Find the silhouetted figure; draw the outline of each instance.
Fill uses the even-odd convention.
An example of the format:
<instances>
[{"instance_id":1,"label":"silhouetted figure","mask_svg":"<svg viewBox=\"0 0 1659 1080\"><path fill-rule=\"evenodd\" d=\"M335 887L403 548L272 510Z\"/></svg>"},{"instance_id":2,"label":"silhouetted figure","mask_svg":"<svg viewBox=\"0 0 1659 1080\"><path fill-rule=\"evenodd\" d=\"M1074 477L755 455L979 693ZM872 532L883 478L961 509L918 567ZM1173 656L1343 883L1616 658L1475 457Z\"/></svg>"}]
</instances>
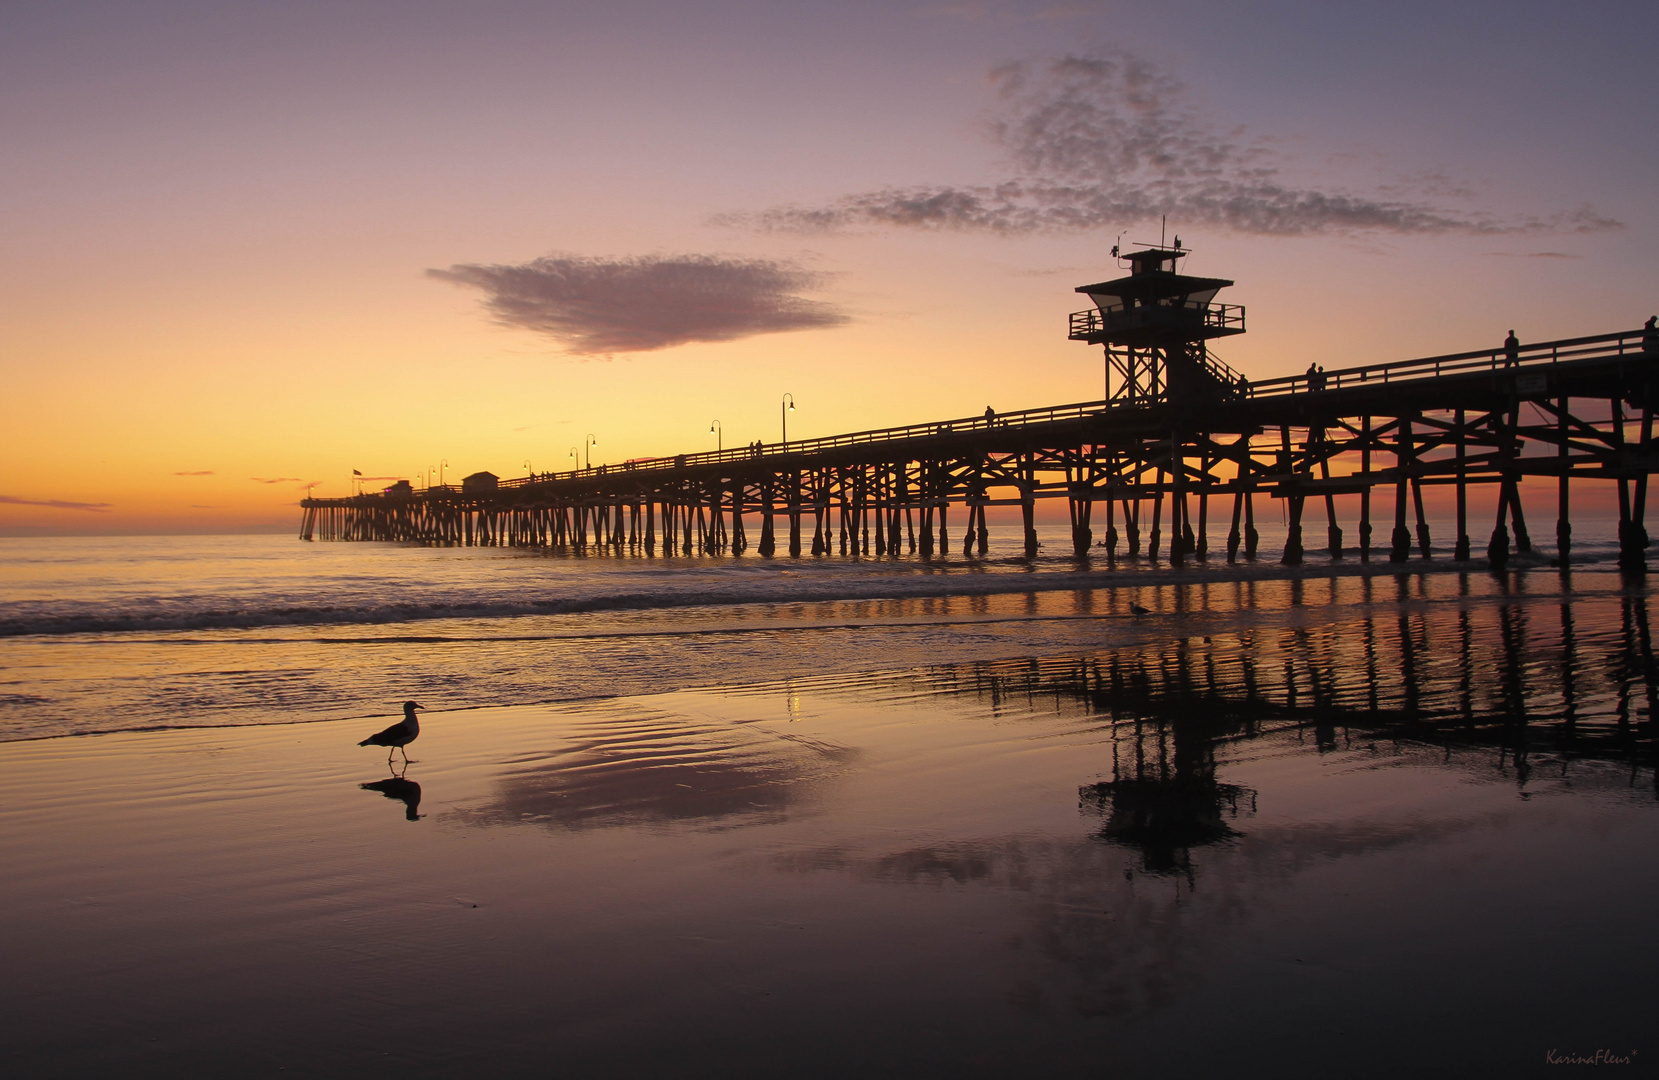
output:
<instances>
[{"instance_id":1,"label":"silhouetted figure","mask_svg":"<svg viewBox=\"0 0 1659 1080\"><path fill-rule=\"evenodd\" d=\"M1643 344L1643 351L1645 355L1652 357L1659 357L1659 316L1650 316L1644 325Z\"/></svg>"},{"instance_id":2,"label":"silhouetted figure","mask_svg":"<svg viewBox=\"0 0 1659 1080\"><path fill-rule=\"evenodd\" d=\"M403 802L406 808L406 819L410 821L418 820L422 816L417 812L421 797L421 785L396 774L380 781L360 784L360 789L380 792L386 798Z\"/></svg>"},{"instance_id":3,"label":"silhouetted figure","mask_svg":"<svg viewBox=\"0 0 1659 1080\"><path fill-rule=\"evenodd\" d=\"M988 426L994 422L996 415L992 407L988 405L983 415Z\"/></svg>"},{"instance_id":4,"label":"silhouetted figure","mask_svg":"<svg viewBox=\"0 0 1659 1080\"><path fill-rule=\"evenodd\" d=\"M415 713L424 707L412 701L404 702L404 717L402 721L392 725L360 742L359 746L375 745L396 748L403 754L405 762L408 762L405 746L419 736L419 723ZM387 763L391 763L392 756L389 750Z\"/></svg>"},{"instance_id":5,"label":"silhouetted figure","mask_svg":"<svg viewBox=\"0 0 1659 1080\"><path fill-rule=\"evenodd\" d=\"M1505 359L1506 367L1517 367L1519 362L1519 349L1520 343L1512 328L1504 341Z\"/></svg>"}]
</instances>

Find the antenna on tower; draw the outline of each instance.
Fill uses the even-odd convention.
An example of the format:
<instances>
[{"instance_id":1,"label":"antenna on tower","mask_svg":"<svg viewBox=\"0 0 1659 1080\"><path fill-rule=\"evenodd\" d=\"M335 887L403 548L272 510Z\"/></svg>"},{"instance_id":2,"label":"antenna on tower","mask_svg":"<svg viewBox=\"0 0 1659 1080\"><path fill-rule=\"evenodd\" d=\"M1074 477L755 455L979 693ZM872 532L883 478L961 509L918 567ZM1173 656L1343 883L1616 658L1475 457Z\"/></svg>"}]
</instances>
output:
<instances>
[{"instance_id":1,"label":"antenna on tower","mask_svg":"<svg viewBox=\"0 0 1659 1080\"><path fill-rule=\"evenodd\" d=\"M1167 229L1167 214L1161 217L1160 242L1160 247L1165 246L1165 236Z\"/></svg>"}]
</instances>

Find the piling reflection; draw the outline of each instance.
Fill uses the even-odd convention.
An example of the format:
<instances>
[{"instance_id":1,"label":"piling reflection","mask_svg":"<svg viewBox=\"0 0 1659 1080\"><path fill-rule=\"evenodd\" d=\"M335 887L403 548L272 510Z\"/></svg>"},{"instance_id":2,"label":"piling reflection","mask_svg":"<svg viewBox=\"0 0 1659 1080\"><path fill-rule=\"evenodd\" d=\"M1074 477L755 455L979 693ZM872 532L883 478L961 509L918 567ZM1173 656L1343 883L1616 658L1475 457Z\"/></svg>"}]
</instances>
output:
<instances>
[{"instance_id":1,"label":"piling reflection","mask_svg":"<svg viewBox=\"0 0 1659 1080\"><path fill-rule=\"evenodd\" d=\"M1466 583L1456 596L1437 600L1424 596L1420 579L1400 578L1395 589L1364 582L1364 600L1391 600L1378 611L1363 601L1357 618L1186 637L1088 656L991 662L930 670L921 678L944 692L976 696L1000 711L1043 700L1111 725L1112 779L1080 788L1082 808L1103 818L1098 838L1138 851L1145 871L1190 873L1192 849L1233 840L1255 806L1256 792L1217 778L1217 749L1270 734L1289 734L1321 753L1364 746L1436 748L1443 766L1506 776L1525 798L1540 779L1566 780L1580 787L1617 783L1659 796L1654 777L1654 716L1659 713L1659 692L1645 595L1635 592L1583 599L1567 595L1533 602L1520 593L1471 601Z\"/></svg>"}]
</instances>

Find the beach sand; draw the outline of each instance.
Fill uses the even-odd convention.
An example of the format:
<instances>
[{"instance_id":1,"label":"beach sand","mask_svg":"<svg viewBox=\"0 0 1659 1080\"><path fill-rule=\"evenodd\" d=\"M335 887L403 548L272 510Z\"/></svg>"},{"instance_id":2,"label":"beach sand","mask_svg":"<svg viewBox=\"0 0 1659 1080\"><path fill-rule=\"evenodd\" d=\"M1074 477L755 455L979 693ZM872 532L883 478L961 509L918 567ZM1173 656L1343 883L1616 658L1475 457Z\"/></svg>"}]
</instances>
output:
<instances>
[{"instance_id":1,"label":"beach sand","mask_svg":"<svg viewBox=\"0 0 1659 1080\"><path fill-rule=\"evenodd\" d=\"M389 777L381 751L353 745L381 724L361 721L123 733L0 745L4 1002L0 1054L7 1076L397 1075L758 1076L1202 1075L1221 1071L1286 1075L1516 1075L1545 1070L1549 1050L1640 1049L1658 946L1649 930L1659 827L1649 771L1593 760L1519 787L1496 750L1421 746L1345 729L1336 740L1270 714L1199 746L1198 786L1215 803L1185 823L1187 845L1171 852L1135 833L1129 786L1091 787L1131 773L1154 780L1194 760L1167 721L1194 703L1111 721L1084 696L1020 677L1020 665L835 678L578 703L427 714L402 787L364 789Z\"/></svg>"}]
</instances>

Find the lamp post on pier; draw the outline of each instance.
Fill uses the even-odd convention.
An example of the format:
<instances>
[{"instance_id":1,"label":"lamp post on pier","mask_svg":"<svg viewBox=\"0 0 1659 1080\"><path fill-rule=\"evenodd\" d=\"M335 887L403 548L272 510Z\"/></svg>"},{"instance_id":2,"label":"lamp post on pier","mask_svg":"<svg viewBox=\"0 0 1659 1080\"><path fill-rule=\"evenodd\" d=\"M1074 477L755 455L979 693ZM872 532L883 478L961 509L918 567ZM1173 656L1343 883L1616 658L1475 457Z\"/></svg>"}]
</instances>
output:
<instances>
[{"instance_id":1,"label":"lamp post on pier","mask_svg":"<svg viewBox=\"0 0 1659 1080\"><path fill-rule=\"evenodd\" d=\"M591 469L591 448L597 445L597 441L593 434L589 432L584 443L584 447L585 467Z\"/></svg>"},{"instance_id":2,"label":"lamp post on pier","mask_svg":"<svg viewBox=\"0 0 1659 1080\"><path fill-rule=\"evenodd\" d=\"M569 451L569 456L573 461L573 471L581 466L581 459L577 448L572 447Z\"/></svg>"},{"instance_id":3,"label":"lamp post on pier","mask_svg":"<svg viewBox=\"0 0 1659 1080\"><path fill-rule=\"evenodd\" d=\"M717 433L717 453L723 452L723 427L718 419L711 421L710 433Z\"/></svg>"},{"instance_id":4,"label":"lamp post on pier","mask_svg":"<svg viewBox=\"0 0 1659 1080\"><path fill-rule=\"evenodd\" d=\"M444 470L448 464L447 459L441 459L439 467L439 483L440 487L445 486L444 475Z\"/></svg>"},{"instance_id":5,"label":"lamp post on pier","mask_svg":"<svg viewBox=\"0 0 1659 1080\"><path fill-rule=\"evenodd\" d=\"M530 459L525 459L523 466L526 470L531 480L533 481L535 476L532 463Z\"/></svg>"},{"instance_id":6,"label":"lamp post on pier","mask_svg":"<svg viewBox=\"0 0 1659 1080\"><path fill-rule=\"evenodd\" d=\"M787 449L787 412L796 409L792 394L786 392L783 396L780 403L780 413L782 420L782 447Z\"/></svg>"}]
</instances>

